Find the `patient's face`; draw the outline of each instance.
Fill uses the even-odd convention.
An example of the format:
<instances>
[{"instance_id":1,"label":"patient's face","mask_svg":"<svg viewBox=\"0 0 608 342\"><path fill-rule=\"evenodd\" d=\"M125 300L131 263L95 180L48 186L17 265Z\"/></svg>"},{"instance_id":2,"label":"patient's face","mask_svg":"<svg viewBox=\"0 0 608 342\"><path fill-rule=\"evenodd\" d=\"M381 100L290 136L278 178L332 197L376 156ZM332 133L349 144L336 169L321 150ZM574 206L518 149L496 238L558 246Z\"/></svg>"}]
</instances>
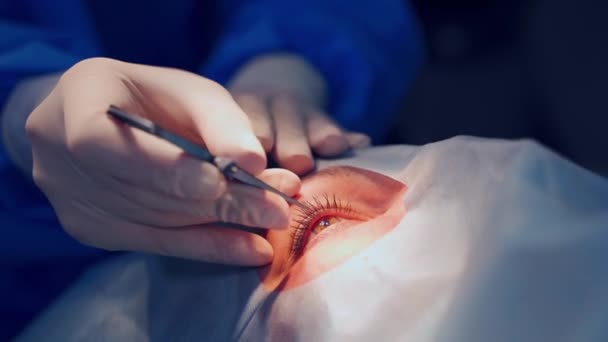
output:
<instances>
[{"instance_id":1,"label":"patient's face","mask_svg":"<svg viewBox=\"0 0 608 342\"><path fill-rule=\"evenodd\" d=\"M341 166L325 169L305 178L299 200L307 205L307 209L291 206L289 230L271 231L266 236L273 246L275 255L272 264L263 271L263 282L269 288L289 289L307 282L343 262L396 226L404 214L403 204L398 200L406 189L405 185L393 179L371 171L350 167Z\"/></svg>"}]
</instances>

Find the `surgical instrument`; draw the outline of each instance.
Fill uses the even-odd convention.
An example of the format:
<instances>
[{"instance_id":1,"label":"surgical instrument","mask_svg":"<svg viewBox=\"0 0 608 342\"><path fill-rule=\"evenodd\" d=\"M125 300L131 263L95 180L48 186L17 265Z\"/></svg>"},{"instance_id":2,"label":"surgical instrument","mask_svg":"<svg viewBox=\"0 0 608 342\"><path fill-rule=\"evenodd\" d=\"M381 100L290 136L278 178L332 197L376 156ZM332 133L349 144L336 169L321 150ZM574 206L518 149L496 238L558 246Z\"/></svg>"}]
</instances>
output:
<instances>
[{"instance_id":1,"label":"surgical instrument","mask_svg":"<svg viewBox=\"0 0 608 342\"><path fill-rule=\"evenodd\" d=\"M182 137L163 128L149 120L137 115L128 113L111 104L106 113L130 126L141 130L165 140L177 146L195 158L214 164L228 180L235 181L264 190L269 191L278 195L291 204L306 208L305 205L275 188L258 179L238 166L235 162L227 158L212 155L208 150Z\"/></svg>"}]
</instances>

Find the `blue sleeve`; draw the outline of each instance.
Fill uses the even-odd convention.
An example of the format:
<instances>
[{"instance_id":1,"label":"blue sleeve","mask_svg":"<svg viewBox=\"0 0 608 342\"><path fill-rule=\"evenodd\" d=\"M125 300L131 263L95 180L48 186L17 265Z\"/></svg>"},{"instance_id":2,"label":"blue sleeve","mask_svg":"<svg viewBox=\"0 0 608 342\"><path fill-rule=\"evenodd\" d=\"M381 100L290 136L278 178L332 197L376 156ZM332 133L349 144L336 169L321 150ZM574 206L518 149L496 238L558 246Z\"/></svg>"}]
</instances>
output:
<instances>
[{"instance_id":1,"label":"blue sleeve","mask_svg":"<svg viewBox=\"0 0 608 342\"><path fill-rule=\"evenodd\" d=\"M0 292L5 295L0 310L2 321L0 325L0 340L8 340L71 281L76 278L82 267L104 253L81 245L62 231L53 210L42 193L11 164L0 142ZM96 42L80 0L0 0L0 109L4 107L4 103L17 82L26 77L64 70L79 60L97 54Z\"/></svg>"},{"instance_id":2,"label":"blue sleeve","mask_svg":"<svg viewBox=\"0 0 608 342\"><path fill-rule=\"evenodd\" d=\"M25 77L64 70L82 58L90 56L97 52L94 35L81 0L67 0L49 1L27 0L16 1L8 0L0 0L0 111L16 83ZM65 246L70 244L69 237L59 229L59 225L52 209L40 191L13 166L0 142L0 225L3 238L0 247L1 254L22 261L28 258L38 258L72 253ZM41 239L31 239L31 234L35 234Z\"/></svg>"},{"instance_id":3,"label":"blue sleeve","mask_svg":"<svg viewBox=\"0 0 608 342\"><path fill-rule=\"evenodd\" d=\"M295 1L272 0L222 1L228 19L226 29L214 51L201 71L204 75L225 84L234 72L243 64L256 55L274 52L291 52L304 57L324 75L330 87L330 100L328 110L337 121L348 129L362 131L371 135L375 143L380 143L387 132L393 115L406 89L411 82L423 58L420 32L411 10L403 0L319 0Z\"/></svg>"},{"instance_id":4,"label":"blue sleeve","mask_svg":"<svg viewBox=\"0 0 608 342\"><path fill-rule=\"evenodd\" d=\"M81 0L64 0L50 1L28 0L0 0L0 109L4 106L4 102L17 82L25 77L64 70L79 60L97 53L96 41ZM72 253L64 246L73 245L66 234L62 232L52 209L40 191L13 166L0 143L0 227L3 238L0 244L0 254L23 261L29 258L40 259L53 255L63 255ZM31 239L32 234L36 235L40 239Z\"/></svg>"},{"instance_id":5,"label":"blue sleeve","mask_svg":"<svg viewBox=\"0 0 608 342\"><path fill-rule=\"evenodd\" d=\"M68 68L76 62L84 58L96 55L98 51L95 37L81 0L65 0L49 1L27 0L0 0L0 108L4 105L5 101L17 82L25 77L60 71Z\"/></svg>"}]
</instances>

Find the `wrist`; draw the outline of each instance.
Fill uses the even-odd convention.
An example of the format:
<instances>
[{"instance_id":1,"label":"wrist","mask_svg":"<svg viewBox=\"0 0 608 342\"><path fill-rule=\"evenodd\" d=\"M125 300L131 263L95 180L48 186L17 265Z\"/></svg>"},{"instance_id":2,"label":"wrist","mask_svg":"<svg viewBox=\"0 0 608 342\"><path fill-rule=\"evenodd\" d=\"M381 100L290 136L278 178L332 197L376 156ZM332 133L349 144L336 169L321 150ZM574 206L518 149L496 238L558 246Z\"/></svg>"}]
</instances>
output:
<instances>
[{"instance_id":1,"label":"wrist","mask_svg":"<svg viewBox=\"0 0 608 342\"><path fill-rule=\"evenodd\" d=\"M31 151L31 145L27 137L25 130L25 126L27 119L32 111L44 100L54 87L60 76L56 74L43 76L24 80L16 85L7 100L2 111L2 120L1 124L2 132L2 143L11 161L20 169L26 173L31 173L32 162Z\"/></svg>"}]
</instances>

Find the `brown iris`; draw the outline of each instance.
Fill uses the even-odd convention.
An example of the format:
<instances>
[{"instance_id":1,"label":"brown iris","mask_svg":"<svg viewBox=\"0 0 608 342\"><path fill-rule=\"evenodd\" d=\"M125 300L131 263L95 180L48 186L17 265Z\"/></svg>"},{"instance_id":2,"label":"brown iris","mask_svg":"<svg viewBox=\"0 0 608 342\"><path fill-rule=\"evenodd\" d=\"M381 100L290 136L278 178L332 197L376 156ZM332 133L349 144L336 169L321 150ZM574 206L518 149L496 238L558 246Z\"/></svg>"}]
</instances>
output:
<instances>
[{"instance_id":1,"label":"brown iris","mask_svg":"<svg viewBox=\"0 0 608 342\"><path fill-rule=\"evenodd\" d=\"M321 232L327 228L341 221L338 217L332 216L326 216L317 221L313 226L311 231L311 235L313 236Z\"/></svg>"}]
</instances>

